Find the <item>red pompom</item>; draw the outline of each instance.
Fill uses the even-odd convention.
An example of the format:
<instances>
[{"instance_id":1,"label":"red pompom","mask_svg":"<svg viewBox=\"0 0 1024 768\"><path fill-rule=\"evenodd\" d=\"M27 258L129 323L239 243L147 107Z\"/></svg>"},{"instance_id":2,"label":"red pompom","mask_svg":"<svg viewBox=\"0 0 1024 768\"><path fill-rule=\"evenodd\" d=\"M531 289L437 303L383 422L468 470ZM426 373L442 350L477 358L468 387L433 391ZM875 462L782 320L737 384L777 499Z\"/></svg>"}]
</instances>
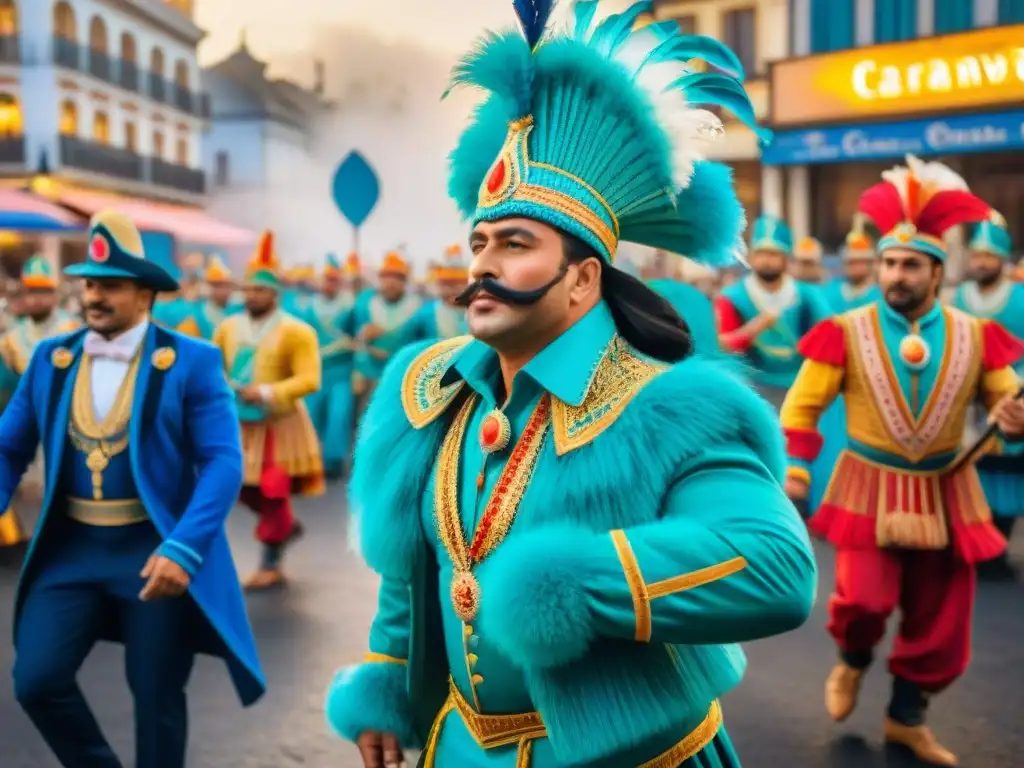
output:
<instances>
[{"instance_id":1,"label":"red pompom","mask_svg":"<svg viewBox=\"0 0 1024 768\"><path fill-rule=\"evenodd\" d=\"M885 235L906 219L906 214L903 207L903 202L897 189L890 182L881 182L871 187L861 195L858 206L858 210L870 218L878 229Z\"/></svg>"},{"instance_id":2,"label":"red pompom","mask_svg":"<svg viewBox=\"0 0 1024 768\"><path fill-rule=\"evenodd\" d=\"M797 350L804 358L837 367L846 367L846 357L845 334L841 325L831 319L827 319L818 323L798 342Z\"/></svg>"}]
</instances>

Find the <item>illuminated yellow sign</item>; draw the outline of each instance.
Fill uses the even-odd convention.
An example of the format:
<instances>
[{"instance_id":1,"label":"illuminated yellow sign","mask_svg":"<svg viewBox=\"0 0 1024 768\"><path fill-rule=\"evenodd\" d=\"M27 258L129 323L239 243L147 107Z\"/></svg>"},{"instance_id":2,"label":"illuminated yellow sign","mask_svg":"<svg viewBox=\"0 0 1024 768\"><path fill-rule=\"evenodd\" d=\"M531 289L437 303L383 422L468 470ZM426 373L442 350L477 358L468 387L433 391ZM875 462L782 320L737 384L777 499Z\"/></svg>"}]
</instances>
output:
<instances>
[{"instance_id":1,"label":"illuminated yellow sign","mask_svg":"<svg viewBox=\"0 0 1024 768\"><path fill-rule=\"evenodd\" d=\"M1018 106L1024 104L1024 24L889 45L875 46L837 53L778 62L772 66L771 123L778 127L877 117L907 115L977 107Z\"/></svg>"}]
</instances>

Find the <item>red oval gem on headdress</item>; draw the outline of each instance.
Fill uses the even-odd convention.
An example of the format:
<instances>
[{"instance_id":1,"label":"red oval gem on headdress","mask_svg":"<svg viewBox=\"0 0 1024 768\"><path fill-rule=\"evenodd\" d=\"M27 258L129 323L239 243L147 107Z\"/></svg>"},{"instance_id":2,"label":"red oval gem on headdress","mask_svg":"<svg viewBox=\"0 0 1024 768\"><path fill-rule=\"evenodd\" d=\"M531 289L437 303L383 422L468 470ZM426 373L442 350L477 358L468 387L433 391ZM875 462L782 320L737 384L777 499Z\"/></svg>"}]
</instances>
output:
<instances>
[{"instance_id":1,"label":"red oval gem on headdress","mask_svg":"<svg viewBox=\"0 0 1024 768\"><path fill-rule=\"evenodd\" d=\"M486 184L487 191L492 194L498 191L504 183L506 175L505 164L501 159L494 167L488 177Z\"/></svg>"},{"instance_id":2,"label":"red oval gem on headdress","mask_svg":"<svg viewBox=\"0 0 1024 768\"><path fill-rule=\"evenodd\" d=\"M101 235L94 235L90 243L90 258L96 262L104 262L109 258L110 252L109 244Z\"/></svg>"}]
</instances>

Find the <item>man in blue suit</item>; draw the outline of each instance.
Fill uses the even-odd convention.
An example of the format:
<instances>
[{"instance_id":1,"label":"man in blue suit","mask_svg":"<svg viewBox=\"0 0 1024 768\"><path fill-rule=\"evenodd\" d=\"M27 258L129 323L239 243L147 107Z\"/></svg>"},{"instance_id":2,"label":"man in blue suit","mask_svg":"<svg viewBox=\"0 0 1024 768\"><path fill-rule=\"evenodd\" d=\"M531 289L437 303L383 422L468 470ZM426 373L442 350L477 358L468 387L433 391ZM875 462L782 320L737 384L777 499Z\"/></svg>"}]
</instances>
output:
<instances>
[{"instance_id":1,"label":"man in blue suit","mask_svg":"<svg viewBox=\"0 0 1024 768\"><path fill-rule=\"evenodd\" d=\"M126 675L135 701L136 768L184 768L187 736L186 684L197 652L224 657L243 705L257 701L265 687L223 524L242 485L242 453L234 399L223 376L219 350L210 345L157 326L148 320L156 292L177 290L177 282L155 263L146 260L139 231L119 213L103 212L92 218L87 261L67 269L67 274L84 278L83 306L87 328L40 342L0 422L0 509L4 509L41 441L45 465L44 505L25 560L15 604L15 696L65 768L121 768L76 683L77 671L98 639L125 645Z\"/></svg>"}]
</instances>

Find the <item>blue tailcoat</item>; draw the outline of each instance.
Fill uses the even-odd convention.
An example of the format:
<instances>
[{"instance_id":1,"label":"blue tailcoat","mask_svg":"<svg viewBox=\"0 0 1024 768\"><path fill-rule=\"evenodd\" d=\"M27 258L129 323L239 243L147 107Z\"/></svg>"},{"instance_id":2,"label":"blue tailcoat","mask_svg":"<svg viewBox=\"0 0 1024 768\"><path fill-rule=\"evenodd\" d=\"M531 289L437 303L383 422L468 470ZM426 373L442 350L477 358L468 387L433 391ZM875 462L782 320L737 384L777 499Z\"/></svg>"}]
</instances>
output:
<instances>
[{"instance_id":1,"label":"blue tailcoat","mask_svg":"<svg viewBox=\"0 0 1024 768\"><path fill-rule=\"evenodd\" d=\"M266 689L223 522L234 505L242 483L242 452L234 399L224 378L220 351L209 344L151 325L144 340L130 424L129 457L139 496L164 543L189 556L195 573L188 591L207 621L209 631L196 635L194 651L224 657L243 705L254 703ZM48 517L59 494L73 386L83 350L85 329L41 341L0 422L0 508L6 507L40 442L43 446L46 478L43 509L27 552L15 601L15 632L26 595L36 575L48 566L46 561L35 557L40 539L48 534ZM162 354L163 363L170 357L173 363L162 369L155 364L154 351L172 348L174 355ZM115 627L107 640L120 641Z\"/></svg>"}]
</instances>

